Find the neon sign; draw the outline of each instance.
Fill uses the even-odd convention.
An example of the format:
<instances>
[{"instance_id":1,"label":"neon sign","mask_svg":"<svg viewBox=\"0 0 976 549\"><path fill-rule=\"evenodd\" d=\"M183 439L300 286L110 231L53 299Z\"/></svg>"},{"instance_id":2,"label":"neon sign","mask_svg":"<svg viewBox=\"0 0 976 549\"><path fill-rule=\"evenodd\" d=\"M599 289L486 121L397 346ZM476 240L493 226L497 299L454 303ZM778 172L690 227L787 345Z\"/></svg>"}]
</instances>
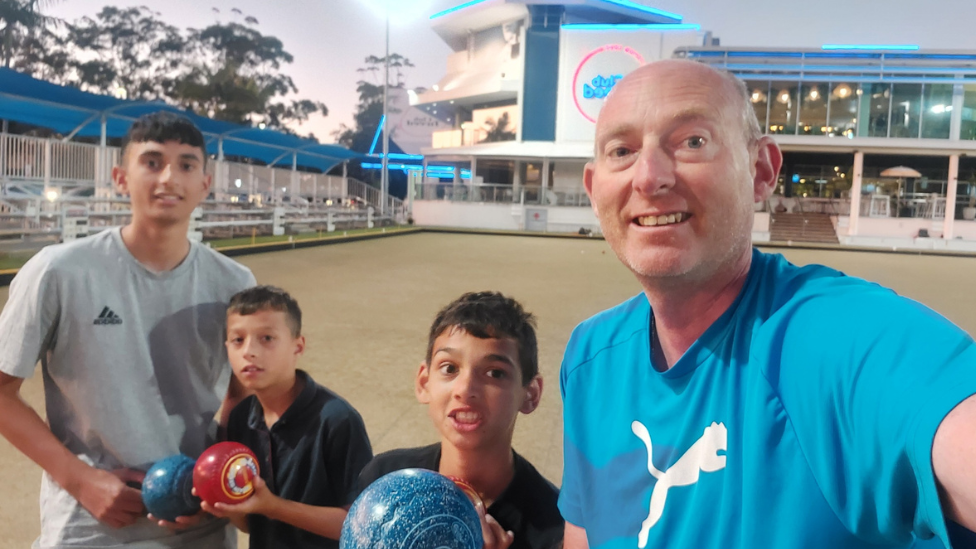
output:
<instances>
[{"instance_id":1,"label":"neon sign","mask_svg":"<svg viewBox=\"0 0 976 549\"><path fill-rule=\"evenodd\" d=\"M584 118L595 124L597 115L602 105L602 101L624 75L634 69L644 64L644 58L632 48L616 44L609 44L596 49L585 56L576 69L573 80L573 96L576 107ZM607 69L612 72L607 73Z\"/></svg>"},{"instance_id":2,"label":"neon sign","mask_svg":"<svg viewBox=\"0 0 976 549\"><path fill-rule=\"evenodd\" d=\"M595 98L604 99L616 83L623 78L623 75L614 75L606 77L598 75L592 79L590 83L584 83L582 92L584 99L590 99Z\"/></svg>"}]
</instances>

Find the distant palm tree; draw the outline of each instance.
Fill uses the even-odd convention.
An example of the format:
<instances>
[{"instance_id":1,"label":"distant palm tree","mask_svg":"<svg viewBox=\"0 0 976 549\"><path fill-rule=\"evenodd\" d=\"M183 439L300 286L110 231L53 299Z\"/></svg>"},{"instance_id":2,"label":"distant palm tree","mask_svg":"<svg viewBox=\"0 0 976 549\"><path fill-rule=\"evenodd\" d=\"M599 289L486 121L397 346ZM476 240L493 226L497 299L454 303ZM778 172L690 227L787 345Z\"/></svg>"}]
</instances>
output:
<instances>
[{"instance_id":1,"label":"distant palm tree","mask_svg":"<svg viewBox=\"0 0 976 549\"><path fill-rule=\"evenodd\" d=\"M501 114L497 121L490 119L485 122L489 129L485 137L481 142L492 142L511 141L516 139L516 132L508 129L510 121L508 112Z\"/></svg>"},{"instance_id":2,"label":"distant palm tree","mask_svg":"<svg viewBox=\"0 0 976 549\"><path fill-rule=\"evenodd\" d=\"M16 46L25 36L37 33L52 23L60 23L59 19L41 14L40 8L53 3L57 0L0 0L0 59L3 67L9 68L17 50Z\"/></svg>"}]
</instances>

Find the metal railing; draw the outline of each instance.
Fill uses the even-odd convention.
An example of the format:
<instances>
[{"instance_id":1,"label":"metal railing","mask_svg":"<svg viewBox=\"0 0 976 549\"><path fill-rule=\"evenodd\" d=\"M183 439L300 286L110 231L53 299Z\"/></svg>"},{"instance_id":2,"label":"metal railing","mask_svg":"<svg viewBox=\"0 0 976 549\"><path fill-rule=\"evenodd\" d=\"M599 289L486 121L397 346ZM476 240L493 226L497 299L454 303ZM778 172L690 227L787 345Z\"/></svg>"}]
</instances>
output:
<instances>
[{"instance_id":1,"label":"metal railing","mask_svg":"<svg viewBox=\"0 0 976 549\"><path fill-rule=\"evenodd\" d=\"M464 202L479 203L545 205L551 206L586 207L590 206L589 198L583 188L569 190L563 189L544 189L539 186L523 186L516 189L511 185L487 184L473 185L458 183L424 183L413 186L414 200L441 200L453 202Z\"/></svg>"},{"instance_id":2,"label":"metal railing","mask_svg":"<svg viewBox=\"0 0 976 549\"><path fill-rule=\"evenodd\" d=\"M92 188L105 190L98 198L119 198L111 187L110 167L117 164L120 150L116 147L102 148L96 145L11 134L0 133L0 180L7 196L39 197L54 189L55 196L92 195ZM245 202L256 201L261 205L279 204L300 205L320 203L374 208L378 215L381 209L388 210L390 216L406 217L403 202L391 196L383 209L380 190L355 179L234 162L209 160L205 170L214 177L213 190L217 196L226 195ZM0 213L11 211L10 204L0 203Z\"/></svg>"}]
</instances>

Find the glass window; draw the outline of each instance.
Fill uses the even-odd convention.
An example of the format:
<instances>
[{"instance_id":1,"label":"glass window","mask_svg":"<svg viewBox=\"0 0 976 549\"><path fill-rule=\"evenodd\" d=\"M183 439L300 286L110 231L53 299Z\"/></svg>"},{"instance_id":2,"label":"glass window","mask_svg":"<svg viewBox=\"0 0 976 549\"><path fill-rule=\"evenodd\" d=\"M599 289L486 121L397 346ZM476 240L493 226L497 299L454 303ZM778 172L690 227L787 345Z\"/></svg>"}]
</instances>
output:
<instances>
[{"instance_id":1,"label":"glass window","mask_svg":"<svg viewBox=\"0 0 976 549\"><path fill-rule=\"evenodd\" d=\"M866 128L861 128L858 135L864 135L865 131L869 137L888 137L888 120L891 97L890 84L878 83L872 84L864 84L860 90L862 94L862 104L861 108L862 118L866 114L868 118L868 124ZM868 108L864 109L867 103Z\"/></svg>"},{"instance_id":2,"label":"glass window","mask_svg":"<svg viewBox=\"0 0 976 549\"><path fill-rule=\"evenodd\" d=\"M797 98L800 86L795 82L772 82L770 87L771 97L769 112L768 133L773 134L796 134L796 127Z\"/></svg>"},{"instance_id":3,"label":"glass window","mask_svg":"<svg viewBox=\"0 0 976 549\"><path fill-rule=\"evenodd\" d=\"M922 117L922 138L949 139L950 133L952 107L953 84L925 84L923 94Z\"/></svg>"},{"instance_id":4,"label":"glass window","mask_svg":"<svg viewBox=\"0 0 976 549\"><path fill-rule=\"evenodd\" d=\"M852 137L856 134L857 126L857 105L858 101L857 86L847 83L832 83L830 90L830 114L827 126L827 135Z\"/></svg>"},{"instance_id":5,"label":"glass window","mask_svg":"<svg viewBox=\"0 0 976 549\"><path fill-rule=\"evenodd\" d=\"M827 132L826 123L827 118L826 97L828 85L824 83L803 83L801 87L800 99L799 126L797 133L801 135L822 135Z\"/></svg>"},{"instance_id":6,"label":"glass window","mask_svg":"<svg viewBox=\"0 0 976 549\"><path fill-rule=\"evenodd\" d=\"M745 81L750 94L750 100L754 109L760 128L764 129L767 128L766 120L768 103L769 85L769 81Z\"/></svg>"},{"instance_id":7,"label":"glass window","mask_svg":"<svg viewBox=\"0 0 976 549\"><path fill-rule=\"evenodd\" d=\"M963 107L961 115L961 129L960 138L967 140L976 140L976 85L964 85L964 96Z\"/></svg>"},{"instance_id":8,"label":"glass window","mask_svg":"<svg viewBox=\"0 0 976 549\"><path fill-rule=\"evenodd\" d=\"M897 138L919 138L921 106L922 84L894 84L892 95L890 137Z\"/></svg>"}]
</instances>

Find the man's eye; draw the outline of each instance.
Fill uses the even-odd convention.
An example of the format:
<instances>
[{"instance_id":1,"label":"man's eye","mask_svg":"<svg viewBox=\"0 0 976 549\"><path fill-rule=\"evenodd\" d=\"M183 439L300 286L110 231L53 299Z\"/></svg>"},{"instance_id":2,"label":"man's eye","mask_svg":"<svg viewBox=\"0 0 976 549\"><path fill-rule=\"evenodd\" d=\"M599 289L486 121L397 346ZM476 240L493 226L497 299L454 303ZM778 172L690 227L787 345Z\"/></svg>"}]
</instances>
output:
<instances>
[{"instance_id":1,"label":"man's eye","mask_svg":"<svg viewBox=\"0 0 976 549\"><path fill-rule=\"evenodd\" d=\"M503 379L507 377L507 373L502 369L491 369L488 373L489 377L496 379Z\"/></svg>"},{"instance_id":2,"label":"man's eye","mask_svg":"<svg viewBox=\"0 0 976 549\"><path fill-rule=\"evenodd\" d=\"M615 147L609 151L608 156L615 158L620 158L626 156L631 152L629 148L623 147Z\"/></svg>"},{"instance_id":3,"label":"man's eye","mask_svg":"<svg viewBox=\"0 0 976 549\"><path fill-rule=\"evenodd\" d=\"M704 137L699 136L694 136L687 139L686 143L687 143L688 148L693 149L699 149L703 147L705 143Z\"/></svg>"},{"instance_id":4,"label":"man's eye","mask_svg":"<svg viewBox=\"0 0 976 549\"><path fill-rule=\"evenodd\" d=\"M458 371L457 366L451 363L445 363L440 366L441 372L445 374L453 374Z\"/></svg>"},{"instance_id":5,"label":"man's eye","mask_svg":"<svg viewBox=\"0 0 976 549\"><path fill-rule=\"evenodd\" d=\"M266 342L269 342L274 340L274 337L269 335L264 335L266 336L262 336L262 340Z\"/></svg>"}]
</instances>

